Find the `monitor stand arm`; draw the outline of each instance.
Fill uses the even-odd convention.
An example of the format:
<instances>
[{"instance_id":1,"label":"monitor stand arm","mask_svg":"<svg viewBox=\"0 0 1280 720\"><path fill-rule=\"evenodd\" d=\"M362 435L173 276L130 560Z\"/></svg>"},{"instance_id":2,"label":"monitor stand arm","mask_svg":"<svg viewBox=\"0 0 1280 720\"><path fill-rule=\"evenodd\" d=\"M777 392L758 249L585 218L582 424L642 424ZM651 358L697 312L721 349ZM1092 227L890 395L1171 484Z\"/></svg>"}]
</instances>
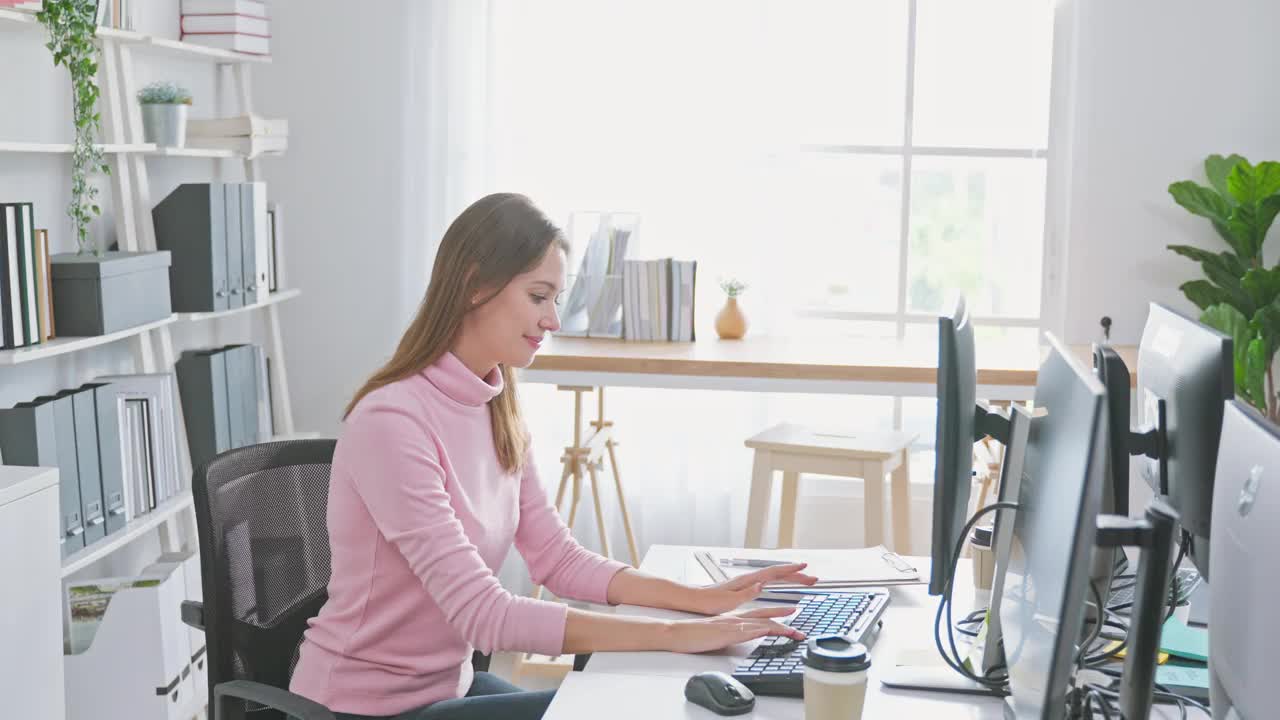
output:
<instances>
[{"instance_id":1,"label":"monitor stand arm","mask_svg":"<svg viewBox=\"0 0 1280 720\"><path fill-rule=\"evenodd\" d=\"M984 437L989 436L1006 447L1009 442L1011 422L1007 415L992 409L986 403L978 402L974 408L974 442L981 441Z\"/></svg>"},{"instance_id":2,"label":"monitor stand arm","mask_svg":"<svg viewBox=\"0 0 1280 720\"><path fill-rule=\"evenodd\" d=\"M1169 592L1168 583L1171 571L1171 559L1178 516L1168 505L1155 499L1147 507L1143 518L1098 515L1096 543L1099 547L1112 548L1127 546L1140 548L1134 600L1126 642L1127 650L1120 685L1120 709L1122 718L1148 718L1152 706L1155 674L1160 637L1165 615L1165 601Z\"/></svg>"},{"instance_id":3,"label":"monitor stand arm","mask_svg":"<svg viewBox=\"0 0 1280 720\"><path fill-rule=\"evenodd\" d=\"M1144 456L1158 461L1159 471L1158 491L1161 496L1169 496L1168 480L1167 417L1167 408L1165 400L1159 399L1157 402L1155 423L1139 432L1130 431L1127 440L1129 454L1133 456Z\"/></svg>"}]
</instances>

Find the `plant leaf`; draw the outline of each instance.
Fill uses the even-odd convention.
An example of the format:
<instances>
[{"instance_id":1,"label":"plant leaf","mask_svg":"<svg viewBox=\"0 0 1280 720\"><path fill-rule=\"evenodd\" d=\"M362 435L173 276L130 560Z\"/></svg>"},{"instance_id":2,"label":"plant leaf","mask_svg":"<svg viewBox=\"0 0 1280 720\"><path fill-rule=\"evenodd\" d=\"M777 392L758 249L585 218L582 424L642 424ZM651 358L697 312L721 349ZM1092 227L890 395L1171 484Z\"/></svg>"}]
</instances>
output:
<instances>
[{"instance_id":1,"label":"plant leaf","mask_svg":"<svg viewBox=\"0 0 1280 720\"><path fill-rule=\"evenodd\" d=\"M1229 302L1247 317L1252 315L1257 308L1249 293L1245 291L1240 278L1221 262L1218 257L1214 256L1201 264L1202 269L1210 281L1225 292Z\"/></svg>"},{"instance_id":2,"label":"plant leaf","mask_svg":"<svg viewBox=\"0 0 1280 720\"><path fill-rule=\"evenodd\" d=\"M1243 277L1248 267L1238 256L1229 252L1216 253L1193 246L1181 245L1170 245L1166 247L1178 254L1191 259L1199 263L1210 262L1216 262L1238 277Z\"/></svg>"},{"instance_id":3,"label":"plant leaf","mask_svg":"<svg viewBox=\"0 0 1280 720\"><path fill-rule=\"evenodd\" d=\"M1272 304L1280 294L1280 268L1270 270L1263 268L1253 268L1246 272L1241 281L1241 286L1248 295L1256 308L1263 309Z\"/></svg>"},{"instance_id":4,"label":"plant leaf","mask_svg":"<svg viewBox=\"0 0 1280 720\"><path fill-rule=\"evenodd\" d=\"M1207 157L1204 165L1207 178L1212 187L1231 204L1235 205L1235 200L1230 194L1227 183L1227 178L1232 169L1241 161L1248 162L1244 157L1234 154L1225 157L1215 154Z\"/></svg>"},{"instance_id":5,"label":"plant leaf","mask_svg":"<svg viewBox=\"0 0 1280 720\"><path fill-rule=\"evenodd\" d=\"M1271 359L1267 351L1265 340L1261 338L1254 338L1249 342L1246 352L1245 371L1243 375L1243 382L1244 388L1247 392L1246 396L1253 405L1265 413L1266 409L1265 375ZM1241 389L1241 376L1237 375L1237 388Z\"/></svg>"},{"instance_id":6,"label":"plant leaf","mask_svg":"<svg viewBox=\"0 0 1280 720\"><path fill-rule=\"evenodd\" d=\"M1280 163L1269 161L1251 167L1247 162L1236 165L1227 176L1227 186L1230 194L1242 204L1256 204L1280 191Z\"/></svg>"},{"instance_id":7,"label":"plant leaf","mask_svg":"<svg viewBox=\"0 0 1280 720\"><path fill-rule=\"evenodd\" d=\"M1241 388L1243 382L1246 378L1247 348L1257 334L1250 326L1248 318L1235 308L1226 304L1217 304L1208 308L1201 314L1200 321L1232 337L1233 343L1233 364L1237 387Z\"/></svg>"},{"instance_id":8,"label":"plant leaf","mask_svg":"<svg viewBox=\"0 0 1280 720\"><path fill-rule=\"evenodd\" d=\"M1168 190L1175 201L1191 213L1217 221L1225 222L1229 216L1231 208L1225 198L1211 188L1200 185L1192 181L1181 181L1170 184Z\"/></svg>"},{"instance_id":9,"label":"plant leaf","mask_svg":"<svg viewBox=\"0 0 1280 720\"><path fill-rule=\"evenodd\" d=\"M1217 304L1224 304L1230 306L1230 298L1226 293L1206 280L1194 280L1182 284L1180 288L1186 297L1199 308L1203 311Z\"/></svg>"}]
</instances>

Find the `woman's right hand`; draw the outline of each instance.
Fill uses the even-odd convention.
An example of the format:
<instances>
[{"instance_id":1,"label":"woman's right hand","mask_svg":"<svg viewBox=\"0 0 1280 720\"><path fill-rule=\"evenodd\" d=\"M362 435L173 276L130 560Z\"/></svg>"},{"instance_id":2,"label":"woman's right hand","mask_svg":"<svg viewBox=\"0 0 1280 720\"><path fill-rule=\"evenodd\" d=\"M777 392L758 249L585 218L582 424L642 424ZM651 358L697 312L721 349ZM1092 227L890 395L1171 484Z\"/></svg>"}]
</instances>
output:
<instances>
[{"instance_id":1,"label":"woman's right hand","mask_svg":"<svg viewBox=\"0 0 1280 720\"><path fill-rule=\"evenodd\" d=\"M670 644L666 649L673 652L697 653L715 650L767 636L782 636L802 641L806 638L803 632L781 624L770 618L784 617L795 613L795 607L779 607L740 611L711 617L671 622Z\"/></svg>"}]
</instances>

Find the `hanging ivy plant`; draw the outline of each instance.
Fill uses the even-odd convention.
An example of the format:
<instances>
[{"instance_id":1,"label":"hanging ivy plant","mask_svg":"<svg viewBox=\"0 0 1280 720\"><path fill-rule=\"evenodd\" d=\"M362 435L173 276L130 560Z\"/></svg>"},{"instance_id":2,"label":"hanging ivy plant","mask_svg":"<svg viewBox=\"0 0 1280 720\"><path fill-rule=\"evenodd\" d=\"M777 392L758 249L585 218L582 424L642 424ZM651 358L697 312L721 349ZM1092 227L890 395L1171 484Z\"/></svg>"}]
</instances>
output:
<instances>
[{"instance_id":1,"label":"hanging ivy plant","mask_svg":"<svg viewBox=\"0 0 1280 720\"><path fill-rule=\"evenodd\" d=\"M94 144L101 129L101 116L97 109L99 94L96 78L98 69L95 44L97 0L44 0L42 8L35 16L47 30L50 39L46 46L52 52L54 64L66 67L70 73L73 91L73 112L75 132L72 172L71 200L67 212L75 225L79 253L101 255L102 249L88 239L88 226L92 216L101 214L101 209L95 202L99 189L89 182L90 175L97 171L109 174L109 166L104 163L101 148Z\"/></svg>"}]
</instances>

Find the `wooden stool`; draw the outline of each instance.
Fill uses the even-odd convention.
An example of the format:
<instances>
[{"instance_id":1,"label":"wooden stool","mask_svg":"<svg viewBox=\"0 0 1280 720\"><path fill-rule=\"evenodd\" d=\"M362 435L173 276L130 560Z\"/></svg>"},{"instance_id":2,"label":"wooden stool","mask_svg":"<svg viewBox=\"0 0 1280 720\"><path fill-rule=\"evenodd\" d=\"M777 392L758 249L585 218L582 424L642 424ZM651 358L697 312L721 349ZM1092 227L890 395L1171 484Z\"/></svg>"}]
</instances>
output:
<instances>
[{"instance_id":1,"label":"wooden stool","mask_svg":"<svg viewBox=\"0 0 1280 720\"><path fill-rule=\"evenodd\" d=\"M909 448L916 435L898 432L870 432L845 435L819 434L796 424L781 424L768 429L747 440L744 444L755 451L744 547L762 547L764 529L774 472L779 470L784 474L779 523L778 547L793 547L799 473L812 473L864 479L864 533L866 546L884 544L884 487L886 474L892 473L893 551L907 554L910 543Z\"/></svg>"}]
</instances>

